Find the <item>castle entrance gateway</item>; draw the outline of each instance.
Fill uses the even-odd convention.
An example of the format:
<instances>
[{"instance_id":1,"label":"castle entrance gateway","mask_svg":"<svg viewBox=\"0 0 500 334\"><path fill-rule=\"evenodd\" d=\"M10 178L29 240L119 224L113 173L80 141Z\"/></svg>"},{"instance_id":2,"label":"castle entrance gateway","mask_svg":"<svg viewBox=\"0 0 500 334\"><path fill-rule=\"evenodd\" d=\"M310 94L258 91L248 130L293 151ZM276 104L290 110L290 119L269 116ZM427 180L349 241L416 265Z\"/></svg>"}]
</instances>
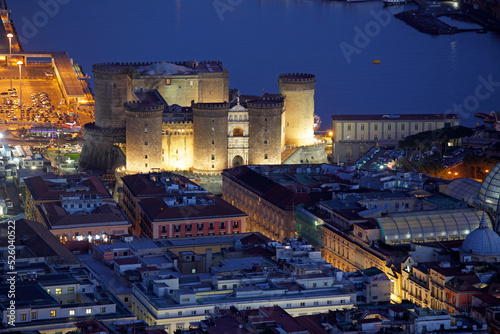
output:
<instances>
[{"instance_id":1,"label":"castle entrance gateway","mask_svg":"<svg viewBox=\"0 0 500 334\"><path fill-rule=\"evenodd\" d=\"M244 161L242 157L238 155L233 158L233 162L232 166L235 167L241 166L244 165Z\"/></svg>"}]
</instances>

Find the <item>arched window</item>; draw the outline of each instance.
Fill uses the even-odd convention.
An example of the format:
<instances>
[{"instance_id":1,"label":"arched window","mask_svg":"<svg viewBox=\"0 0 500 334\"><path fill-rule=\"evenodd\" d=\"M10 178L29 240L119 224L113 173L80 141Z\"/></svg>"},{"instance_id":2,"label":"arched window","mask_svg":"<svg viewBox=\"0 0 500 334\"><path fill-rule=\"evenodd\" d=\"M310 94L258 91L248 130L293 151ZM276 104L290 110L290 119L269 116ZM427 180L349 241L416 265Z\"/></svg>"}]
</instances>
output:
<instances>
[{"instance_id":1,"label":"arched window","mask_svg":"<svg viewBox=\"0 0 500 334\"><path fill-rule=\"evenodd\" d=\"M243 129L240 127L235 127L233 130L233 137L242 137L243 135Z\"/></svg>"}]
</instances>

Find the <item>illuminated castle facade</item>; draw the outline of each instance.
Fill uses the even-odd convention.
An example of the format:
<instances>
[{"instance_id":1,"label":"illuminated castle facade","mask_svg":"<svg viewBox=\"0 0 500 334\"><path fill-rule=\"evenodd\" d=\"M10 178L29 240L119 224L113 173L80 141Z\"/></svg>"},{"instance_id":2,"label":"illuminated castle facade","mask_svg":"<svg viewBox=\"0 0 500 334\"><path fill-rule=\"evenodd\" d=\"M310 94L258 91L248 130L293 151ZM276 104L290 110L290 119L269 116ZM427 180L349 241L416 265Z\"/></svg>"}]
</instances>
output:
<instances>
[{"instance_id":1,"label":"illuminated castle facade","mask_svg":"<svg viewBox=\"0 0 500 334\"><path fill-rule=\"evenodd\" d=\"M314 100L315 76L311 74L284 74L279 77L279 94L265 94L261 96L234 96L230 101L229 90L229 72L222 67L222 63L213 61L203 62L190 61L177 63L125 63L97 64L93 66L95 82L95 123L85 124L85 143L80 159L80 166L85 169L105 170L119 167L117 144L125 144L126 168L128 173L147 172L154 170L189 170L197 173L214 174L235 166L251 164L281 164L287 155L282 152L304 146L309 147L308 154L316 155L317 162L326 157L323 148L314 143ZM309 148L317 146L318 155Z\"/></svg>"}]
</instances>

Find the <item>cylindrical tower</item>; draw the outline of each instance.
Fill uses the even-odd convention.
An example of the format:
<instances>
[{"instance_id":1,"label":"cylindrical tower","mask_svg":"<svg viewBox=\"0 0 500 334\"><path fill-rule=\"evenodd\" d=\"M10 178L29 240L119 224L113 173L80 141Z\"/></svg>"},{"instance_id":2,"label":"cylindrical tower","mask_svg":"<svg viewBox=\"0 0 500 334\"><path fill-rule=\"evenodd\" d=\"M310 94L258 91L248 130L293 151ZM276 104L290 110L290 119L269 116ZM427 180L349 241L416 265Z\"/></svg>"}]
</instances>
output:
<instances>
[{"instance_id":1,"label":"cylindrical tower","mask_svg":"<svg viewBox=\"0 0 500 334\"><path fill-rule=\"evenodd\" d=\"M124 64L95 64L92 68L94 76L95 106L95 126L102 128L125 128L125 116L124 103L128 101L132 100L131 83L131 79L129 75L128 65Z\"/></svg>"},{"instance_id":2,"label":"cylindrical tower","mask_svg":"<svg viewBox=\"0 0 500 334\"><path fill-rule=\"evenodd\" d=\"M165 104L154 104L147 102L128 102L124 104L126 112L126 168L128 173L148 173L153 169L161 169L162 165L162 113L165 108Z\"/></svg>"},{"instance_id":3,"label":"cylindrical tower","mask_svg":"<svg viewBox=\"0 0 500 334\"><path fill-rule=\"evenodd\" d=\"M282 96L274 96L272 97L264 97L260 99L247 102L247 108L249 116L249 164L281 164L282 122L282 115L284 111L284 100Z\"/></svg>"},{"instance_id":4,"label":"cylindrical tower","mask_svg":"<svg viewBox=\"0 0 500 334\"><path fill-rule=\"evenodd\" d=\"M290 74L283 74L279 76L280 93L285 97L285 141L287 145L297 145L299 146L312 144L314 137L314 92L316 79L314 74L300 73L292 73Z\"/></svg>"},{"instance_id":5,"label":"cylindrical tower","mask_svg":"<svg viewBox=\"0 0 500 334\"><path fill-rule=\"evenodd\" d=\"M193 117L194 141L194 161L193 168L195 172L206 173L220 173L223 169L227 168L227 142L228 114L230 106L226 101L222 103L192 103Z\"/></svg>"}]
</instances>

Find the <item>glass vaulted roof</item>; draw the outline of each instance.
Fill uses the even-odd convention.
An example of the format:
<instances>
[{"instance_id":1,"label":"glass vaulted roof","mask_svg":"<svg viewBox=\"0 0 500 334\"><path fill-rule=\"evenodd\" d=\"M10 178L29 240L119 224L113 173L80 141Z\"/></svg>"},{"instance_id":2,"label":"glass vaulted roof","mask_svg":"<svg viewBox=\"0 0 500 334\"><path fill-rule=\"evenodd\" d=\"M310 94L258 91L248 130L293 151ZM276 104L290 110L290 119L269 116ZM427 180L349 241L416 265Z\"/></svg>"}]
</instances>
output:
<instances>
[{"instance_id":1,"label":"glass vaulted roof","mask_svg":"<svg viewBox=\"0 0 500 334\"><path fill-rule=\"evenodd\" d=\"M481 182L472 179L464 178L459 178L450 182L445 188L442 192L447 195L454 198L472 205L475 199L476 199L481 188Z\"/></svg>"},{"instance_id":2,"label":"glass vaulted roof","mask_svg":"<svg viewBox=\"0 0 500 334\"><path fill-rule=\"evenodd\" d=\"M481 204L484 208L493 212L498 212L500 208L499 204L500 194L500 163L496 165L486 177L478 194L478 198Z\"/></svg>"},{"instance_id":3,"label":"glass vaulted roof","mask_svg":"<svg viewBox=\"0 0 500 334\"><path fill-rule=\"evenodd\" d=\"M397 213L393 213L386 217L376 219L380 226L384 240L386 244L407 244L411 242L427 242L464 239L470 232L478 228L482 216L482 212L471 208L469 209L441 210ZM486 220L489 227L493 226L488 216Z\"/></svg>"}]
</instances>

